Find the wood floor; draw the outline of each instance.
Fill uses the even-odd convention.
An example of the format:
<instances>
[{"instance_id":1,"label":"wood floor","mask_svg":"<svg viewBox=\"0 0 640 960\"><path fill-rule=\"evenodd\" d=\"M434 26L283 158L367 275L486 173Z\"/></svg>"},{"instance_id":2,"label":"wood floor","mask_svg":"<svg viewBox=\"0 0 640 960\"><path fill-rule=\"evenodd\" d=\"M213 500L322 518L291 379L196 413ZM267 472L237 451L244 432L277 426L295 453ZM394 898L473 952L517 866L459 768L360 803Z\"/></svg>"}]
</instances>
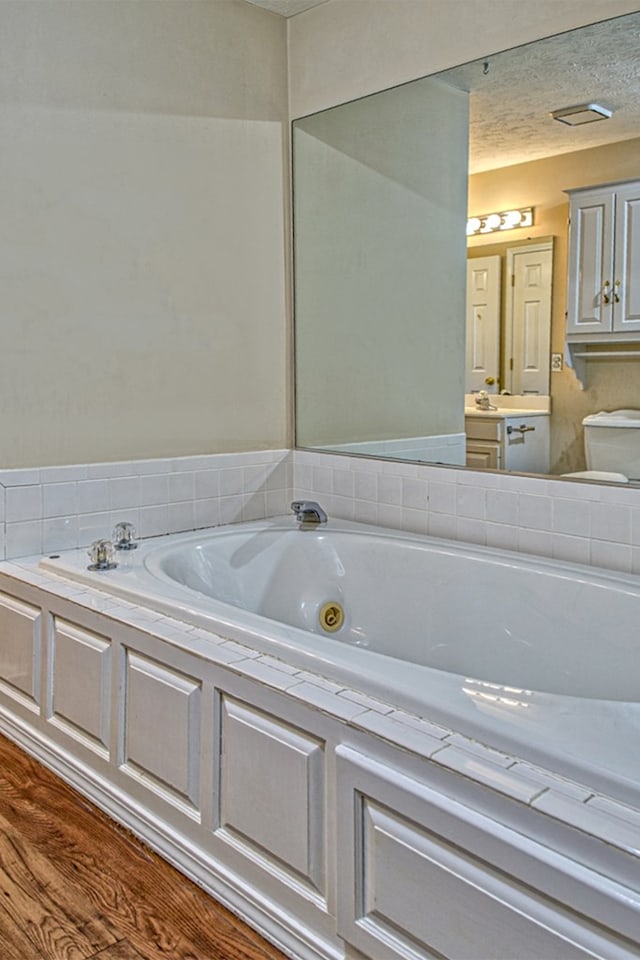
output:
<instances>
[{"instance_id":1,"label":"wood floor","mask_svg":"<svg viewBox=\"0 0 640 960\"><path fill-rule=\"evenodd\" d=\"M5 738L0 735L0 960L223 960L284 960L284 956L133 837Z\"/></svg>"}]
</instances>

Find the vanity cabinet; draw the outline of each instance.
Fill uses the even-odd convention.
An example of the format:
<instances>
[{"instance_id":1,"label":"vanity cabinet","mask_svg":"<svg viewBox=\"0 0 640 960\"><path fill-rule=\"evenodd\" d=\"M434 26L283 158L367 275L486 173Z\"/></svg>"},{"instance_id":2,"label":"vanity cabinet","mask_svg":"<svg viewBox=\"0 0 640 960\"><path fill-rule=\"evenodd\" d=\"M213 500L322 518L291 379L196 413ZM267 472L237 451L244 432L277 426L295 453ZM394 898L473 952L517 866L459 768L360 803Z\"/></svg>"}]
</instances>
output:
<instances>
[{"instance_id":1,"label":"vanity cabinet","mask_svg":"<svg viewBox=\"0 0 640 960\"><path fill-rule=\"evenodd\" d=\"M568 283L567 335L569 343L640 340L640 180L567 191L570 198L570 229Z\"/></svg>"},{"instance_id":2,"label":"vanity cabinet","mask_svg":"<svg viewBox=\"0 0 640 960\"><path fill-rule=\"evenodd\" d=\"M520 472L548 473L550 466L549 437L549 418L547 414L535 414L528 410L525 414L513 415L513 411L485 411L465 415L466 449L466 466L479 469L493 469Z\"/></svg>"}]
</instances>

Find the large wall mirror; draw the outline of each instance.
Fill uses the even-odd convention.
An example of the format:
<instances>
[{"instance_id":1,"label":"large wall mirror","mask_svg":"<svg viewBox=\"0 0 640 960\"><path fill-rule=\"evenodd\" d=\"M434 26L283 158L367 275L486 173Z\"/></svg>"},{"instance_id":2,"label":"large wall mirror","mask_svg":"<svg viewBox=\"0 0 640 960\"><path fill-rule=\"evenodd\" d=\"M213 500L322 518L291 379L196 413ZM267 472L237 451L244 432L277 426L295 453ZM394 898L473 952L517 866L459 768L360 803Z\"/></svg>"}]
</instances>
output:
<instances>
[{"instance_id":1,"label":"large wall mirror","mask_svg":"<svg viewBox=\"0 0 640 960\"><path fill-rule=\"evenodd\" d=\"M300 447L440 463L482 465L467 456L469 419L482 403L498 410L537 416L549 431L546 452L514 470L557 475L585 470L583 417L602 410L640 407L640 345L627 356L589 360L589 378L581 384L565 358L567 290L569 190L640 179L640 12L596 24L498 54L294 121L293 135L296 411L296 444ZM533 208L531 224L488 233L486 214ZM605 118L577 124L555 119L550 114L582 103L603 106ZM518 297L518 285L533 282L541 284L536 298Z\"/></svg>"}]
</instances>

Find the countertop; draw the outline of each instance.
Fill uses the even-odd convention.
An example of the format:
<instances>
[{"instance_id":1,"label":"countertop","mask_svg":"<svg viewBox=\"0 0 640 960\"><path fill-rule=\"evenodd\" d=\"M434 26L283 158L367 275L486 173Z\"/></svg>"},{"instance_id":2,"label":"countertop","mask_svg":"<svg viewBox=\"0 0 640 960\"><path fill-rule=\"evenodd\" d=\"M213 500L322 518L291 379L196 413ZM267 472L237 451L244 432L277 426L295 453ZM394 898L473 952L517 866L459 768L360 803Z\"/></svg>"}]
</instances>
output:
<instances>
[{"instance_id":1,"label":"countertop","mask_svg":"<svg viewBox=\"0 0 640 960\"><path fill-rule=\"evenodd\" d=\"M548 411L542 410L515 408L508 408L484 410L474 407L466 406L464 411L465 417L499 419L533 417L547 417L550 415Z\"/></svg>"}]
</instances>

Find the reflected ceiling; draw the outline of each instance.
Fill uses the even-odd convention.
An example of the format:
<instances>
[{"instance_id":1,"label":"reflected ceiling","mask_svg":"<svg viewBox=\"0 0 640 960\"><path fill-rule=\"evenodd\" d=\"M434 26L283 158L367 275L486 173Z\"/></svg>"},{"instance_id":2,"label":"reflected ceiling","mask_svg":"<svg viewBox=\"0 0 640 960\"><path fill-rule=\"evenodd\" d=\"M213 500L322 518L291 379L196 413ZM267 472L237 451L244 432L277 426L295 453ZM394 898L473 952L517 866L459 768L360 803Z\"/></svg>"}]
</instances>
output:
<instances>
[{"instance_id":1,"label":"reflected ceiling","mask_svg":"<svg viewBox=\"0 0 640 960\"><path fill-rule=\"evenodd\" d=\"M470 93L470 174L637 137L640 129L640 13L597 24L501 53L496 57L455 68L439 75L453 85ZM613 118L570 128L549 117L551 110L593 101L613 111Z\"/></svg>"},{"instance_id":2,"label":"reflected ceiling","mask_svg":"<svg viewBox=\"0 0 640 960\"><path fill-rule=\"evenodd\" d=\"M326 0L248 0L248 2L261 7L285 17L290 17L328 1Z\"/></svg>"}]
</instances>

